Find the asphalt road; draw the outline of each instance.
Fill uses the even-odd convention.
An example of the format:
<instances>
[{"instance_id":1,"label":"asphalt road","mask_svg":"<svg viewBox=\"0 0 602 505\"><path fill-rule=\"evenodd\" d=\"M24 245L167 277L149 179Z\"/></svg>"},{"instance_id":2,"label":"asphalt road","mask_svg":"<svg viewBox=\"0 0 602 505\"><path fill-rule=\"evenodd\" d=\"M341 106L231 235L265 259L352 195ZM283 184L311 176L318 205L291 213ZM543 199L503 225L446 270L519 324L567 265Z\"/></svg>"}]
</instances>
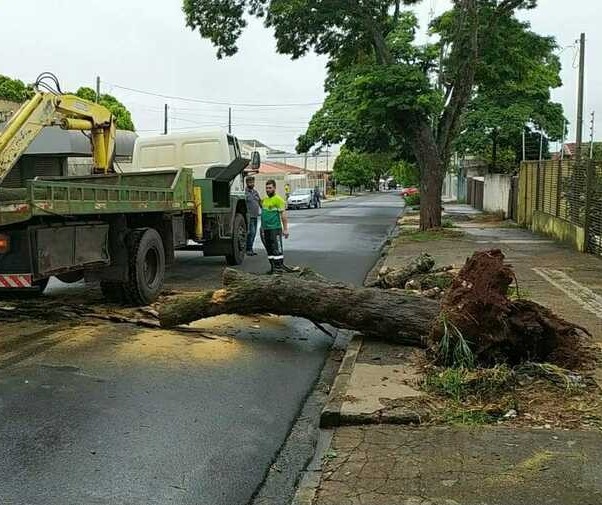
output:
<instances>
[{"instance_id":1,"label":"asphalt road","mask_svg":"<svg viewBox=\"0 0 602 505\"><path fill-rule=\"evenodd\" d=\"M74 329L70 339L0 372L0 503L21 505L154 504L236 505L248 503L260 484L285 438L327 357L331 341L307 322L288 318L250 318L223 317L198 324L210 336L206 337L135 328L128 325L92 324ZM391 193L361 197L325 205L322 209L291 212L291 237L285 244L286 263L307 265L333 278L359 284L378 257L379 247L400 211L400 198ZM168 286L193 290L218 283L223 261L188 252L180 254L169 275ZM67 287L54 283L49 296L97 296L83 286ZM244 270L260 272L268 268L264 253L245 262Z\"/></svg>"}]
</instances>

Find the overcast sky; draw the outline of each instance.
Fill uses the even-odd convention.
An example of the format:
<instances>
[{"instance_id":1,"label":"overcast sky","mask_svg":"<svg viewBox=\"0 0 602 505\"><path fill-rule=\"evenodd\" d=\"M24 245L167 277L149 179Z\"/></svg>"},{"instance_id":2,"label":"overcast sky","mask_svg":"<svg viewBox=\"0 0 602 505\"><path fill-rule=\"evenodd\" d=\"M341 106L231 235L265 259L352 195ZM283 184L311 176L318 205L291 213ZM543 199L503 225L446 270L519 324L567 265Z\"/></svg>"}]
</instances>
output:
<instances>
[{"instance_id":1,"label":"overcast sky","mask_svg":"<svg viewBox=\"0 0 602 505\"><path fill-rule=\"evenodd\" d=\"M102 78L102 91L113 94L125 103L132 112L136 126L140 132L159 132L162 127L163 105L168 102L170 109L170 127L173 131L202 126L227 125L228 104L232 104L234 133L243 138L257 138L277 148L292 150L296 139L323 98L324 58L312 55L293 62L286 56L276 54L272 33L253 20L240 41L240 52L232 58L217 60L212 45L185 27L180 0L0 0L0 46L2 50L0 73L31 83L42 70L57 73L64 89L72 90L82 85L93 87L97 74ZM527 15L536 32L555 36L560 47L566 48L561 54L564 86L553 94L564 106L567 117L574 124L576 105L576 69L573 64L576 53L573 47L581 31L586 32L588 39L586 83L586 137L590 110L599 112L600 133L602 125L602 66L595 67L594 52L602 47L600 0L573 0L569 6L559 0L540 0L540 7ZM426 24L431 9L438 13L448 7L447 0L424 0L419 10L422 23ZM216 104L164 98L127 90L123 87L159 94L220 103Z\"/></svg>"}]
</instances>

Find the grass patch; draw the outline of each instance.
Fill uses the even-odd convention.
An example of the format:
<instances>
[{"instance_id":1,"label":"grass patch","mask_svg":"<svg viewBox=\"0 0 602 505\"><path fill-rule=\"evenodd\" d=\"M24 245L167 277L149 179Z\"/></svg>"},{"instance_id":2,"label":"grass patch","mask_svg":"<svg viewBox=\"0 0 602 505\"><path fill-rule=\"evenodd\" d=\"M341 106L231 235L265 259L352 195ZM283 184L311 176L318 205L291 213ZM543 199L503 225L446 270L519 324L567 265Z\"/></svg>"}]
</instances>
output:
<instances>
[{"instance_id":1,"label":"grass patch","mask_svg":"<svg viewBox=\"0 0 602 505\"><path fill-rule=\"evenodd\" d=\"M433 405L438 405L431 415L432 422L453 425L478 425L501 422L515 426L541 426L546 425L576 429L602 429L602 395L596 383L590 376L567 370L552 364L527 362L512 368L504 364L489 368L451 368L433 367L428 371L422 384L422 389L429 393Z\"/></svg>"},{"instance_id":2,"label":"grass patch","mask_svg":"<svg viewBox=\"0 0 602 505\"><path fill-rule=\"evenodd\" d=\"M506 219L504 213L500 211L501 212L483 212L479 214L472 216L471 221L479 223L493 223L502 222Z\"/></svg>"},{"instance_id":3,"label":"grass patch","mask_svg":"<svg viewBox=\"0 0 602 505\"><path fill-rule=\"evenodd\" d=\"M447 229L451 228L455 228L455 224L453 220L449 217L446 217L442 219L442 228Z\"/></svg>"},{"instance_id":4,"label":"grass patch","mask_svg":"<svg viewBox=\"0 0 602 505\"><path fill-rule=\"evenodd\" d=\"M450 287L453 281L455 276L450 273L445 273L443 274L425 274L420 280L421 289L427 289L438 288L444 291Z\"/></svg>"},{"instance_id":5,"label":"grass patch","mask_svg":"<svg viewBox=\"0 0 602 505\"><path fill-rule=\"evenodd\" d=\"M442 228L425 231L415 230L402 230L399 235L399 239L404 241L419 242L423 242L443 240L452 240L461 238L465 235L462 231L454 229Z\"/></svg>"},{"instance_id":6,"label":"grass patch","mask_svg":"<svg viewBox=\"0 0 602 505\"><path fill-rule=\"evenodd\" d=\"M458 403L472 401L484 402L500 396L512 389L516 382L515 373L506 365L497 365L496 367L471 370L464 368L448 368L436 370L426 376L425 383L425 388L429 391L453 400Z\"/></svg>"},{"instance_id":7,"label":"grass patch","mask_svg":"<svg viewBox=\"0 0 602 505\"><path fill-rule=\"evenodd\" d=\"M436 417L442 423L456 425L466 425L470 426L488 424L495 422L515 404L512 394L516 381L513 371L505 365L500 365L493 368L470 370L466 368L455 368L435 369L425 377L424 387L427 391L445 399L445 405Z\"/></svg>"},{"instance_id":8,"label":"grass patch","mask_svg":"<svg viewBox=\"0 0 602 505\"><path fill-rule=\"evenodd\" d=\"M521 288L515 285L509 287L507 296L511 300L528 300L532 298L532 293L529 289Z\"/></svg>"},{"instance_id":9,"label":"grass patch","mask_svg":"<svg viewBox=\"0 0 602 505\"><path fill-rule=\"evenodd\" d=\"M523 227L517 223L513 221L509 220L504 220L506 221L501 222L498 227L500 228L511 229L523 229Z\"/></svg>"}]
</instances>

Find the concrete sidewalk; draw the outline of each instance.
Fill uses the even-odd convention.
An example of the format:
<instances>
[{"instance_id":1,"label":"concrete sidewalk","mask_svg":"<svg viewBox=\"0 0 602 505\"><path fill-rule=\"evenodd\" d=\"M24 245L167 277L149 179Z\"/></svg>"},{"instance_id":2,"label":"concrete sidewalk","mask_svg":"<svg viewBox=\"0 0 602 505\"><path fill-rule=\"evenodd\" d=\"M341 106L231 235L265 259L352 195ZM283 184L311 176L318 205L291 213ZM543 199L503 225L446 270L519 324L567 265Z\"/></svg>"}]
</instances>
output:
<instances>
[{"instance_id":1,"label":"concrete sidewalk","mask_svg":"<svg viewBox=\"0 0 602 505\"><path fill-rule=\"evenodd\" d=\"M331 393L331 399L323 417L323 426L335 426L330 445L322 454L321 479L313 484L312 499L298 502L317 505L553 505L602 505L602 439L600 419L569 429L561 423L557 425L540 417L529 422L482 427L442 426L409 427L421 423L419 405L424 400L420 387L421 377L411 354L417 351L403 347L354 339ZM599 346L602 341L602 258L582 254L546 238L506 223L484 222L474 218L474 210L461 205L446 205L446 211L453 217L461 236L433 241L394 240L383 262L383 266L400 267L422 252L430 252L439 264L462 264L475 250L500 248L516 271L519 289L529 298L549 307L559 315L588 329Z\"/></svg>"}]
</instances>

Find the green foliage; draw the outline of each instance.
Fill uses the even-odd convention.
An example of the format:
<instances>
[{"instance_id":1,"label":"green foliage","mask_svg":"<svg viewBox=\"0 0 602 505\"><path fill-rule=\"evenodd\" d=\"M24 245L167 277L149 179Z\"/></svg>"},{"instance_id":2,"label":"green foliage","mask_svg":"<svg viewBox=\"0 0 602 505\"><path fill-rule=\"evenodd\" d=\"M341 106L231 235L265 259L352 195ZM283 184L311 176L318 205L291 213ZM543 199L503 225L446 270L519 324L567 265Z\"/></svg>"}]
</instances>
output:
<instances>
[{"instance_id":1,"label":"green foliage","mask_svg":"<svg viewBox=\"0 0 602 505\"><path fill-rule=\"evenodd\" d=\"M33 94L33 90L30 86L26 86L21 80L15 80L3 75L0 75L0 99L17 103L21 103L29 99Z\"/></svg>"},{"instance_id":2,"label":"green foliage","mask_svg":"<svg viewBox=\"0 0 602 505\"><path fill-rule=\"evenodd\" d=\"M360 153L348 149L343 147L334 164L333 173L335 180L339 183L352 189L370 185L373 180L373 175L368 158Z\"/></svg>"},{"instance_id":3,"label":"green foliage","mask_svg":"<svg viewBox=\"0 0 602 505\"><path fill-rule=\"evenodd\" d=\"M473 368L475 364L475 358L467 340L462 333L448 318L445 313L440 316L440 323L443 329L443 333L436 352L438 362L456 368Z\"/></svg>"},{"instance_id":4,"label":"green foliage","mask_svg":"<svg viewBox=\"0 0 602 505\"><path fill-rule=\"evenodd\" d=\"M417 230L406 230L401 232L397 240L415 242L428 242L442 240L453 240L461 238L465 235L463 232L459 230L439 228L441 229L432 229L423 231Z\"/></svg>"},{"instance_id":5,"label":"green foliage","mask_svg":"<svg viewBox=\"0 0 602 505\"><path fill-rule=\"evenodd\" d=\"M517 381L514 371L506 365L502 364L491 368L481 368L473 370L465 368L452 368L436 369L425 378L425 389L460 402L475 398L479 400L487 400L503 394L513 387Z\"/></svg>"},{"instance_id":6,"label":"green foliage","mask_svg":"<svg viewBox=\"0 0 602 505\"><path fill-rule=\"evenodd\" d=\"M593 149L593 154L592 159L596 160L597 161L602 161L602 142L594 142ZM589 145L588 148L589 150Z\"/></svg>"},{"instance_id":7,"label":"green foliage","mask_svg":"<svg viewBox=\"0 0 602 505\"><path fill-rule=\"evenodd\" d=\"M507 297L512 300L528 300L532 298L532 294L530 290L521 288L515 285L511 285L508 289Z\"/></svg>"},{"instance_id":8,"label":"green foliage","mask_svg":"<svg viewBox=\"0 0 602 505\"><path fill-rule=\"evenodd\" d=\"M455 224L453 220L451 218L447 217L442 219L442 228L455 228Z\"/></svg>"},{"instance_id":9,"label":"green foliage","mask_svg":"<svg viewBox=\"0 0 602 505\"><path fill-rule=\"evenodd\" d=\"M391 174L400 185L406 188L409 187L418 187L420 182L420 176L418 168L415 163L411 163L405 160L400 160L391 167Z\"/></svg>"},{"instance_id":10,"label":"green foliage","mask_svg":"<svg viewBox=\"0 0 602 505\"><path fill-rule=\"evenodd\" d=\"M344 142L351 151L392 153L396 158L418 163L422 180L431 182L422 186L430 201L438 202L440 185L436 182L442 178L451 156L453 143L461 129L460 116L481 85L507 76L511 64L524 57L524 46L506 37L504 48L499 42L504 41L507 19L514 19L515 10L535 7L537 0L473 0L452 3L452 9L433 24L432 31L440 35L437 44L418 44L415 39L417 24L416 16L402 7L417 5L421 0L367 0L361 2L338 0L182 0L187 25L216 46L218 58L236 53L238 40L247 23L246 16L261 17L274 32L278 51L295 59L313 51L327 56L329 73L325 85L327 97L322 107L313 117L306 132L298 140L297 151L306 153L315 146ZM338 171L349 180L362 179L361 170L341 166ZM425 228L440 226L440 218L434 213L424 213L434 216L428 223L420 223ZM531 68L527 61L515 74ZM516 92L530 92L531 88L521 87ZM505 59L500 66L497 59L501 54ZM541 71L537 76L550 77Z\"/></svg>"},{"instance_id":11,"label":"green foliage","mask_svg":"<svg viewBox=\"0 0 602 505\"><path fill-rule=\"evenodd\" d=\"M121 102L111 95L105 94L101 94L99 101L100 104L109 109L116 119L116 124L118 129L134 131L135 127L130 112ZM96 99L96 92L92 89L88 87L82 87L77 90L76 94L77 96L86 100L94 102Z\"/></svg>"},{"instance_id":12,"label":"green foliage","mask_svg":"<svg viewBox=\"0 0 602 505\"><path fill-rule=\"evenodd\" d=\"M420 204L420 195L421 194L418 193L414 194L408 195L404 197L405 204L409 207L418 207Z\"/></svg>"},{"instance_id":13,"label":"green foliage","mask_svg":"<svg viewBox=\"0 0 602 505\"><path fill-rule=\"evenodd\" d=\"M481 60L477 70L478 89L462 118L462 132L455 143L458 150L476 155L487 161L492 171L509 172L515 170L522 156L522 132L526 124L533 125L526 129L528 146L538 146L527 151L528 159L539 158L539 130L545 133L544 155L548 153L548 140L555 141L562 139L564 115L562 106L551 101L551 90L562 85L560 77L560 62L555 52L557 46L553 38L539 35L531 31L529 24L512 17L504 17L497 20L498 29L489 33L484 41Z\"/></svg>"}]
</instances>

